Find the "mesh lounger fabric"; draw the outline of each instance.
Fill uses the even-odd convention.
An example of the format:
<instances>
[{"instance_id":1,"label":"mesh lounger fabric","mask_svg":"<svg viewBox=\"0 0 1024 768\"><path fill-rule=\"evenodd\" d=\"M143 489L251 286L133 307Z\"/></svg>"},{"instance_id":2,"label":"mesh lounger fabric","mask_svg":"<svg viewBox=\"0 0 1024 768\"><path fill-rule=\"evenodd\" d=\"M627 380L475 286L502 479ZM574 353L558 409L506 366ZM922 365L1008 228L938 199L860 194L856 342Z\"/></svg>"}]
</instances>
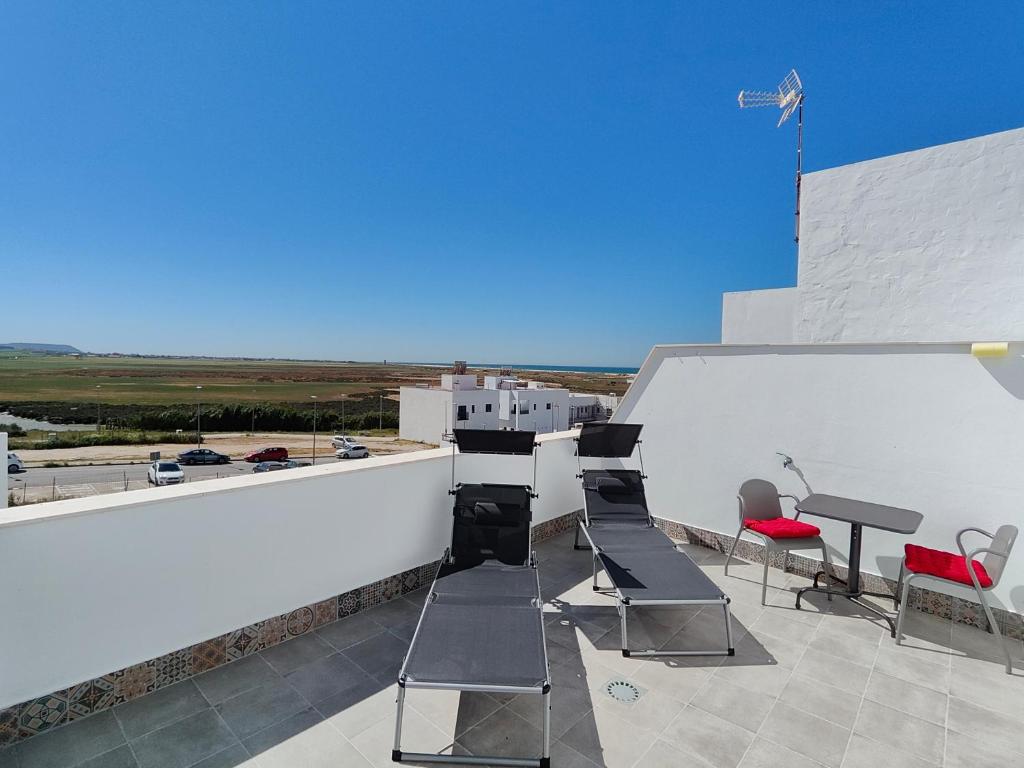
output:
<instances>
[{"instance_id":1,"label":"mesh lounger fabric","mask_svg":"<svg viewBox=\"0 0 1024 768\"><path fill-rule=\"evenodd\" d=\"M547 676L543 635L543 617L534 569L527 566L509 566L490 562L439 577L426 601L418 632L409 651L405 666L406 681L422 683L540 688L545 684Z\"/></svg>"},{"instance_id":2,"label":"mesh lounger fabric","mask_svg":"<svg viewBox=\"0 0 1024 768\"><path fill-rule=\"evenodd\" d=\"M722 590L684 553L674 550L598 553L608 575L623 597L633 601L655 600L666 601L695 600L717 600L725 598Z\"/></svg>"},{"instance_id":3,"label":"mesh lounger fabric","mask_svg":"<svg viewBox=\"0 0 1024 768\"><path fill-rule=\"evenodd\" d=\"M645 524L641 526L631 525L594 523L588 527L587 532L590 541L602 551L607 553L635 551L667 550L674 551L675 547L674 543L658 529Z\"/></svg>"}]
</instances>

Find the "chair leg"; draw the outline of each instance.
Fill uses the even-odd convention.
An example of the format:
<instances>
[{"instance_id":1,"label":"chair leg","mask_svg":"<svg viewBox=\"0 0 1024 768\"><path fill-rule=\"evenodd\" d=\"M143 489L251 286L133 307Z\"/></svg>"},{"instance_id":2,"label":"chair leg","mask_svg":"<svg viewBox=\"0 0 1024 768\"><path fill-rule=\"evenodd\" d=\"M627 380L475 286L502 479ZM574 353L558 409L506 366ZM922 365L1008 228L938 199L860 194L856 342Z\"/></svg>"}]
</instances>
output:
<instances>
[{"instance_id":1,"label":"chair leg","mask_svg":"<svg viewBox=\"0 0 1024 768\"><path fill-rule=\"evenodd\" d=\"M764 563L762 583L762 593L761 602L762 606L766 606L766 596L768 577L768 573L771 551L771 549L766 543L764 551Z\"/></svg>"},{"instance_id":2,"label":"chair leg","mask_svg":"<svg viewBox=\"0 0 1024 768\"><path fill-rule=\"evenodd\" d=\"M905 575L905 558L901 563L900 569L893 597L894 604L894 608L898 610L903 601L902 594L902 588Z\"/></svg>"},{"instance_id":3,"label":"chair leg","mask_svg":"<svg viewBox=\"0 0 1024 768\"><path fill-rule=\"evenodd\" d=\"M728 554L724 569L724 575L728 575L728 568L732 557L737 547L741 535L743 531L742 525L735 537Z\"/></svg>"},{"instance_id":4,"label":"chair leg","mask_svg":"<svg viewBox=\"0 0 1024 768\"><path fill-rule=\"evenodd\" d=\"M989 605L982 590L975 590L978 595L982 606L987 618L991 629L997 640L1006 659L1005 671L1008 675L1012 674L1012 658Z\"/></svg>"},{"instance_id":5,"label":"chair leg","mask_svg":"<svg viewBox=\"0 0 1024 768\"><path fill-rule=\"evenodd\" d=\"M911 578L907 578L903 581L898 608L895 641L896 645L902 645L902 626L905 614L909 591L911 584Z\"/></svg>"}]
</instances>

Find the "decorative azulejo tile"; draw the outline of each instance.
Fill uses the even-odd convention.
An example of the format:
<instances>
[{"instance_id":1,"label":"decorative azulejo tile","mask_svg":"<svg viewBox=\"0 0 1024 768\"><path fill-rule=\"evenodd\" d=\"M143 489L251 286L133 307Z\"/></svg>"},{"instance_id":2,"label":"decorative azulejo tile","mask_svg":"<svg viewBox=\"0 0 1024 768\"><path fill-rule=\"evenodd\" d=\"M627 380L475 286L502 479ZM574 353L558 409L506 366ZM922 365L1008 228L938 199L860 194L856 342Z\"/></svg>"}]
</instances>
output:
<instances>
[{"instance_id":1,"label":"decorative azulejo tile","mask_svg":"<svg viewBox=\"0 0 1024 768\"><path fill-rule=\"evenodd\" d=\"M104 677L113 687L115 703L124 703L156 690L157 672L154 659L118 671Z\"/></svg>"},{"instance_id":2,"label":"decorative azulejo tile","mask_svg":"<svg viewBox=\"0 0 1024 768\"><path fill-rule=\"evenodd\" d=\"M156 684L157 689L179 682L192 676L192 651L191 647L172 652L159 657L152 662L156 669Z\"/></svg>"},{"instance_id":3,"label":"decorative azulejo tile","mask_svg":"<svg viewBox=\"0 0 1024 768\"><path fill-rule=\"evenodd\" d=\"M318 602L313 605L314 621L314 627L318 628L338 620L338 606L339 598L335 597L330 599Z\"/></svg>"},{"instance_id":4,"label":"decorative azulejo tile","mask_svg":"<svg viewBox=\"0 0 1024 768\"><path fill-rule=\"evenodd\" d=\"M362 600L362 587L339 595L337 599L338 606L337 610L338 614L338 618L343 618L357 613L363 609Z\"/></svg>"},{"instance_id":5,"label":"decorative azulejo tile","mask_svg":"<svg viewBox=\"0 0 1024 768\"><path fill-rule=\"evenodd\" d=\"M407 594L414 591L420 587L420 570L418 567L403 572L399 577L401 585L401 594Z\"/></svg>"},{"instance_id":6,"label":"decorative azulejo tile","mask_svg":"<svg viewBox=\"0 0 1024 768\"><path fill-rule=\"evenodd\" d=\"M263 650L275 646L287 638L287 615L279 615L257 623L258 631L257 637L259 650Z\"/></svg>"},{"instance_id":7,"label":"decorative azulejo tile","mask_svg":"<svg viewBox=\"0 0 1024 768\"><path fill-rule=\"evenodd\" d=\"M20 707L15 706L0 710L0 748L5 747L13 743L18 739L19 733L18 723Z\"/></svg>"},{"instance_id":8,"label":"decorative azulejo tile","mask_svg":"<svg viewBox=\"0 0 1024 768\"><path fill-rule=\"evenodd\" d=\"M116 703L115 698L114 683L107 677L101 677L79 684L68 689L68 718L69 722L85 716L103 711L111 707Z\"/></svg>"},{"instance_id":9,"label":"decorative azulejo tile","mask_svg":"<svg viewBox=\"0 0 1024 768\"><path fill-rule=\"evenodd\" d=\"M259 629L258 625L253 624L226 634L226 654L228 660L235 660L254 654L258 649L258 641Z\"/></svg>"},{"instance_id":10,"label":"decorative azulejo tile","mask_svg":"<svg viewBox=\"0 0 1024 768\"><path fill-rule=\"evenodd\" d=\"M65 723L67 719L67 699L65 694L51 694L31 701L21 705L18 721L19 735L24 738L40 733Z\"/></svg>"},{"instance_id":11,"label":"decorative azulejo tile","mask_svg":"<svg viewBox=\"0 0 1024 768\"><path fill-rule=\"evenodd\" d=\"M971 601L953 597L952 600L952 617L954 622L964 624L985 630L990 632L987 619L980 605Z\"/></svg>"},{"instance_id":12,"label":"decorative azulejo tile","mask_svg":"<svg viewBox=\"0 0 1024 768\"><path fill-rule=\"evenodd\" d=\"M312 606L304 606L290 612L287 616L286 625L287 632L289 636L296 636L304 634L312 628L314 624L314 611Z\"/></svg>"},{"instance_id":13,"label":"decorative azulejo tile","mask_svg":"<svg viewBox=\"0 0 1024 768\"><path fill-rule=\"evenodd\" d=\"M916 587L911 587L911 597L909 601L911 607L915 607L919 611L945 619L951 619L953 599L950 595ZM917 600L915 604L913 593L917 592Z\"/></svg>"},{"instance_id":14,"label":"decorative azulejo tile","mask_svg":"<svg viewBox=\"0 0 1024 768\"><path fill-rule=\"evenodd\" d=\"M228 635L223 635L216 638L196 644L191 647L192 663L192 674L199 674L227 663L227 645Z\"/></svg>"}]
</instances>

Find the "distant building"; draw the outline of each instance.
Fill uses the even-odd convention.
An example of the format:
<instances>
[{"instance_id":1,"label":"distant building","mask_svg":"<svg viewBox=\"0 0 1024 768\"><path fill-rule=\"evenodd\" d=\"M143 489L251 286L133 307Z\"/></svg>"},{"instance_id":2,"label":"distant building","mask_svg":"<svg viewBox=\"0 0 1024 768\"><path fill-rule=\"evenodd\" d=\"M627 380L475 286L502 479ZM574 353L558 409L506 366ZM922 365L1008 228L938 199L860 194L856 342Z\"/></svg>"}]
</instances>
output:
<instances>
[{"instance_id":1,"label":"distant building","mask_svg":"<svg viewBox=\"0 0 1024 768\"><path fill-rule=\"evenodd\" d=\"M521 379L506 370L496 376L486 376L481 387L476 374L468 374L464 363L458 362L451 373L441 375L440 386L407 386L400 389L400 438L441 444L445 435L455 428L530 430L541 434L569 429L576 422L606 420L617 403L615 395L593 395L570 393L567 389L546 386L541 382Z\"/></svg>"}]
</instances>

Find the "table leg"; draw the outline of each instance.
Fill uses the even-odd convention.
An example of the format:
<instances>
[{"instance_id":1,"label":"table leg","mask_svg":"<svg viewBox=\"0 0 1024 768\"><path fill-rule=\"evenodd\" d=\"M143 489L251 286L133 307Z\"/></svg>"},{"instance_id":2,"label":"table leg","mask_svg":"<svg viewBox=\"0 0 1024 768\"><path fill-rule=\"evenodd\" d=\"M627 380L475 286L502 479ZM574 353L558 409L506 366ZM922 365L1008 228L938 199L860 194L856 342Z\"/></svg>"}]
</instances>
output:
<instances>
[{"instance_id":1,"label":"table leg","mask_svg":"<svg viewBox=\"0 0 1024 768\"><path fill-rule=\"evenodd\" d=\"M845 597L865 610L878 616L886 621L890 627L891 636L895 637L895 625L892 619L882 611L858 599L865 595L884 597L888 596L865 592L860 587L860 576L859 572L861 555L862 531L862 525L855 523L851 523L848 563L849 569L845 592L834 591L826 587L818 587L815 579L815 586L807 587L798 590L796 600L796 608L800 610L801 598L805 592L815 592Z\"/></svg>"}]
</instances>

